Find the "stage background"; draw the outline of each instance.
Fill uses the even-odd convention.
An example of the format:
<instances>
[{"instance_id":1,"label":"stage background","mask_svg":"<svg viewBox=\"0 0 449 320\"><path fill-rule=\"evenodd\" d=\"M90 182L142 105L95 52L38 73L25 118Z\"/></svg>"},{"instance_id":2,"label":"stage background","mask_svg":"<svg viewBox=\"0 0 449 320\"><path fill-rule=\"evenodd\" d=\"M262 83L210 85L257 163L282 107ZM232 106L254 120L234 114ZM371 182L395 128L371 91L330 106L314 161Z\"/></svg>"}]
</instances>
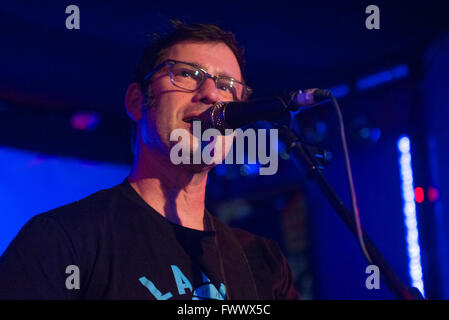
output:
<instances>
[{"instance_id":1,"label":"stage background","mask_svg":"<svg viewBox=\"0 0 449 320\"><path fill-rule=\"evenodd\" d=\"M245 48L247 61L246 80L255 90L254 97L268 96L282 91L318 87L331 89L340 102L345 122L362 225L405 283L409 283L409 262L400 175L398 139L405 134L410 138L414 185L423 189L423 201L416 201L421 259L426 295L430 298L449 299L448 257L449 155L446 146L449 139L447 93L449 89L449 30L446 5L440 1L427 1L422 4L380 3L380 30L368 30L365 26L367 2L330 2L292 4L282 1L263 6L245 2L222 5L205 2L147 2L57 1L20 1L1 1L0 11L0 254L4 250L26 221L34 215L82 198L98 190L118 184L127 176L132 160L129 141L130 127L123 103L123 98L142 48L154 32L163 32L169 29L169 18L178 18L186 22L215 23L233 32ZM273 176L257 176L258 165L217 166L210 174L207 193L207 206L217 216L231 226L240 227L277 241L290 261L295 277L295 283L304 299L395 299L382 281L380 290L369 290L365 288L366 264L357 243L316 187L281 153L278 173ZM332 159L324 172L347 205L351 205L335 113L328 103L295 116L293 123L302 140L332 153ZM66 30L66 7L72 4L80 6L80 30ZM267 123L256 123L256 128L267 128Z\"/></svg>"}]
</instances>

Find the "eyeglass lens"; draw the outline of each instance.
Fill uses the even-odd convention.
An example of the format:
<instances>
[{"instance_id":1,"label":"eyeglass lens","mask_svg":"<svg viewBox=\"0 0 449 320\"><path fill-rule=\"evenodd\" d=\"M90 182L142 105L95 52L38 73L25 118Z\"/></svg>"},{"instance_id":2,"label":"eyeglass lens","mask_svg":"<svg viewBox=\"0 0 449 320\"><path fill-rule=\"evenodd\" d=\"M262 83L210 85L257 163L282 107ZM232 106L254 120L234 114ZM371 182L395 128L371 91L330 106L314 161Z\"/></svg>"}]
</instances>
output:
<instances>
[{"instance_id":1,"label":"eyeglass lens","mask_svg":"<svg viewBox=\"0 0 449 320\"><path fill-rule=\"evenodd\" d=\"M206 79L206 74L199 69L184 63L177 62L177 63L170 64L171 75L171 79L174 85L187 90L194 91L200 87ZM219 92L220 99L225 101L234 100L238 100L242 98L243 90L243 86L239 83L227 78L218 77L216 80L216 86Z\"/></svg>"}]
</instances>

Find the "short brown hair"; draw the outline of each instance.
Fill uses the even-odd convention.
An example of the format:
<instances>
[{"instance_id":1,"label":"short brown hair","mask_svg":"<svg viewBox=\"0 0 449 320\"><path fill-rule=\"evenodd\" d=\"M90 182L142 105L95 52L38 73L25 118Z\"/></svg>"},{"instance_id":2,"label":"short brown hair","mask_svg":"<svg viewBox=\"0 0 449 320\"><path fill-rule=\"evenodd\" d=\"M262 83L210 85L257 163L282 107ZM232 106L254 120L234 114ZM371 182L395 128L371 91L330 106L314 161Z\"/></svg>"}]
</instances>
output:
<instances>
[{"instance_id":1,"label":"short brown hair","mask_svg":"<svg viewBox=\"0 0 449 320\"><path fill-rule=\"evenodd\" d=\"M144 77L158 65L163 61L169 50L172 46L182 41L191 40L201 42L221 42L227 45L232 51L236 57L242 74L245 66L244 55L244 50L238 44L233 33L226 31L215 25L211 24L185 24L178 20L170 20L174 29L163 35L154 34L154 40L144 49L143 54L136 68L134 78L134 82L144 83Z\"/></svg>"}]
</instances>

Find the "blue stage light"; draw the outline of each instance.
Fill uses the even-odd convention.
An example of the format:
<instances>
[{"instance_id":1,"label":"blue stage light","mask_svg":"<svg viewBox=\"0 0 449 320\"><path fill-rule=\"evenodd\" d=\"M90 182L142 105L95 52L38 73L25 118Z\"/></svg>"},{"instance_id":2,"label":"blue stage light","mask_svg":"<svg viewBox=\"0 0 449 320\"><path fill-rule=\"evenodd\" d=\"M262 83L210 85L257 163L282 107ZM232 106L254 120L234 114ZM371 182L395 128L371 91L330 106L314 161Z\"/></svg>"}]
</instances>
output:
<instances>
[{"instance_id":1,"label":"blue stage light","mask_svg":"<svg viewBox=\"0 0 449 320\"><path fill-rule=\"evenodd\" d=\"M401 136L397 142L397 146L399 153L399 162L401 183L403 203L404 225L405 223L408 261L409 267L409 274L412 286L413 286L420 290L423 296L425 297L423 275L421 261L420 247L419 243L418 224L416 215L415 192L414 194L413 174L410 147L410 139L406 136Z\"/></svg>"},{"instance_id":2,"label":"blue stage light","mask_svg":"<svg viewBox=\"0 0 449 320\"><path fill-rule=\"evenodd\" d=\"M402 64L392 68L388 70L384 70L380 72L373 74L367 76L360 79L356 82L356 86L358 90L363 90L375 87L388 82L402 78L406 77L409 73L409 69L407 65Z\"/></svg>"},{"instance_id":3,"label":"blue stage light","mask_svg":"<svg viewBox=\"0 0 449 320\"><path fill-rule=\"evenodd\" d=\"M348 85L344 84L340 85L338 85L331 88L329 90L335 98L340 98L347 95L348 94L350 90Z\"/></svg>"}]
</instances>

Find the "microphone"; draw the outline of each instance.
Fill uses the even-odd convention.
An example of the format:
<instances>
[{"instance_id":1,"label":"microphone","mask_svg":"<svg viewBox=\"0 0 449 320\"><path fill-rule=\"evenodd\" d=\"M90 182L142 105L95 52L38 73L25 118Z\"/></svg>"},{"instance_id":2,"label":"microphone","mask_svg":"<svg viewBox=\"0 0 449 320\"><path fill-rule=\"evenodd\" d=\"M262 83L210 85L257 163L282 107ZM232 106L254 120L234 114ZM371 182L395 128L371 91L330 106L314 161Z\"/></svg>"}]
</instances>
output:
<instances>
[{"instance_id":1,"label":"microphone","mask_svg":"<svg viewBox=\"0 0 449 320\"><path fill-rule=\"evenodd\" d=\"M235 129L254 122L262 120L274 120L290 111L296 111L301 107L312 106L326 99L331 97L330 91L321 89L314 88L303 91L302 90L291 92L283 96L277 96L269 98L251 100L247 101L231 102L220 102L215 104L199 116L203 130L214 128L219 130L221 134L225 134L225 129Z\"/></svg>"}]
</instances>

